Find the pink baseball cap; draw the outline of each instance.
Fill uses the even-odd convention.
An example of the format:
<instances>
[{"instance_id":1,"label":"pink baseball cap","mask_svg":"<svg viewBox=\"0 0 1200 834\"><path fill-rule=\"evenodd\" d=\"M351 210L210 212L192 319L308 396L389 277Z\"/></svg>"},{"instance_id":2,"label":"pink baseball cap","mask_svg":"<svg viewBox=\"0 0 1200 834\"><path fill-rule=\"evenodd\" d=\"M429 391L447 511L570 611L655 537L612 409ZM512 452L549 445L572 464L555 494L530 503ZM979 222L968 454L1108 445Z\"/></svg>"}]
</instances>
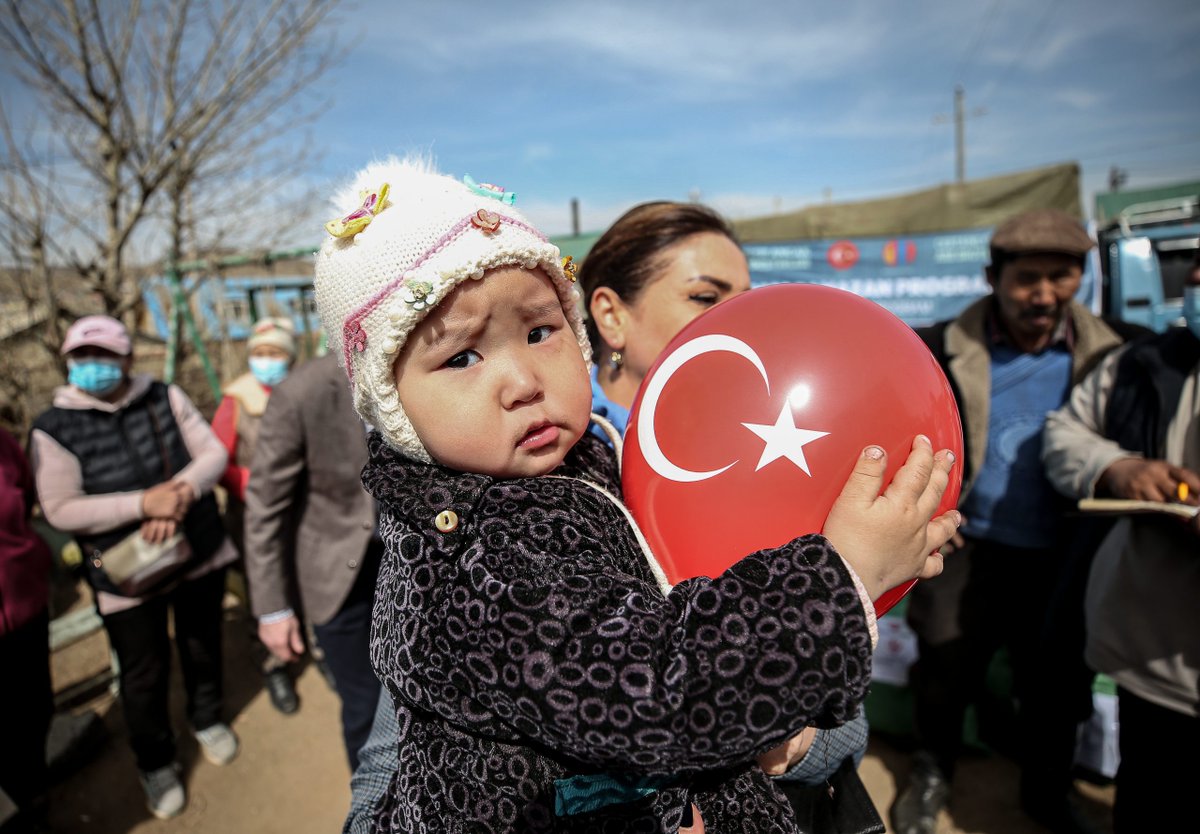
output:
<instances>
[{"instance_id":1,"label":"pink baseball cap","mask_svg":"<svg viewBox=\"0 0 1200 834\"><path fill-rule=\"evenodd\" d=\"M131 349L131 341L127 330L121 322L108 316L94 315L80 318L71 325L66 334L60 352L65 355L81 347L88 346L99 347L122 356L130 355Z\"/></svg>"}]
</instances>

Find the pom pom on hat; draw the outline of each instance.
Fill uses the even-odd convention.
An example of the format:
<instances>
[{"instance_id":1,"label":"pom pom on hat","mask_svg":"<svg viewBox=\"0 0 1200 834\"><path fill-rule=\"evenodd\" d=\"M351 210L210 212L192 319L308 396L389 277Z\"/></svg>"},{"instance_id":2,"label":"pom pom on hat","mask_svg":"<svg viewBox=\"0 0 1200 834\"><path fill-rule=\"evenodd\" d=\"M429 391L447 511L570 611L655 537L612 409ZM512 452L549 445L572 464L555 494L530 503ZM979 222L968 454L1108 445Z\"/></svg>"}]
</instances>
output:
<instances>
[{"instance_id":1,"label":"pom pom on hat","mask_svg":"<svg viewBox=\"0 0 1200 834\"><path fill-rule=\"evenodd\" d=\"M356 410L394 449L414 459L430 462L431 457L415 433L396 391L392 368L411 332L428 313L466 279L482 279L487 270L513 265L531 269L540 268L550 279L586 360L591 356L574 277L564 271L559 251L508 202L434 170L426 160L390 158L366 167L333 201L339 218L326 226L331 232L315 258L315 300L331 350L339 356L349 376Z\"/></svg>"}]
</instances>

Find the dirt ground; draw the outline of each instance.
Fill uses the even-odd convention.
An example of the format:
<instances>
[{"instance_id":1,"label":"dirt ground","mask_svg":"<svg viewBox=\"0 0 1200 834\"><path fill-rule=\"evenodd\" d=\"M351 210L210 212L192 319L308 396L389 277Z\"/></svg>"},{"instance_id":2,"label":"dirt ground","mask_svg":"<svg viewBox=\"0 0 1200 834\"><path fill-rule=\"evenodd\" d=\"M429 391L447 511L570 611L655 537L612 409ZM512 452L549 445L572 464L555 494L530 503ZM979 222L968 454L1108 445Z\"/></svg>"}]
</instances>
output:
<instances>
[{"instance_id":1,"label":"dirt ground","mask_svg":"<svg viewBox=\"0 0 1200 834\"><path fill-rule=\"evenodd\" d=\"M215 767L203 759L189 734L182 737L179 750L189 797L187 809L175 820L159 821L147 812L125 736L124 720L111 692L106 689L73 709L93 709L102 717L109 736L88 763L52 788L49 814L52 830L66 834L165 834L179 832L211 832L215 834L331 834L340 830L349 801L348 772L340 736L339 702L315 667L308 664L298 677L299 713L282 716L268 703L247 636L250 628L243 609L231 606L225 611L227 715L243 744L238 758L225 768ZM1000 756L975 755L962 762L950 810L942 815L937 834L1041 834L1045 830L1023 817L1016 803L1017 770L1012 762ZM908 756L883 738L873 737L860 773L876 805L885 812L907 774ZM100 632L55 653L53 664L56 689L61 691L107 666L107 643ZM1113 790L1078 783L1085 796L1083 811L1106 828ZM183 728L183 697L177 674L171 700L177 728Z\"/></svg>"}]
</instances>

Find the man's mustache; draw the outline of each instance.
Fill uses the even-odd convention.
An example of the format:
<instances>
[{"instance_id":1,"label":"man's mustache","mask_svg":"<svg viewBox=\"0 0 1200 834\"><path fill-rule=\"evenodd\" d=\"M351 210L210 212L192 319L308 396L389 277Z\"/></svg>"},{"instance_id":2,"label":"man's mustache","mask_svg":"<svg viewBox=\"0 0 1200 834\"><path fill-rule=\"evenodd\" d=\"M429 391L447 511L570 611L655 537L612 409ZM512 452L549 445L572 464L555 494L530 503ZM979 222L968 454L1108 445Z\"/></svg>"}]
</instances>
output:
<instances>
[{"instance_id":1,"label":"man's mustache","mask_svg":"<svg viewBox=\"0 0 1200 834\"><path fill-rule=\"evenodd\" d=\"M1050 306L1040 306L1027 308L1020 313L1020 318L1029 319L1045 316L1057 316L1060 308L1051 304Z\"/></svg>"}]
</instances>

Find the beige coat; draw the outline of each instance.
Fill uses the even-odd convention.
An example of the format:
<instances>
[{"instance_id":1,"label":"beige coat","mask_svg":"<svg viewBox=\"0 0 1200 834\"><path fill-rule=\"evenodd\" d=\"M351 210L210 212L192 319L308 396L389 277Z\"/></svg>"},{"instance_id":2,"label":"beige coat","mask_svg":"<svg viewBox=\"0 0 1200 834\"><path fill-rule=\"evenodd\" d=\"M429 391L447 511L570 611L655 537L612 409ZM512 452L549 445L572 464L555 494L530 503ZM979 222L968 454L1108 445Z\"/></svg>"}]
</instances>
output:
<instances>
[{"instance_id":1,"label":"beige coat","mask_svg":"<svg viewBox=\"0 0 1200 834\"><path fill-rule=\"evenodd\" d=\"M246 568L253 612L257 617L300 606L308 620L320 626L337 614L352 587L376 524L374 502L361 486L360 473L368 458L364 425L353 408L347 378L332 354L301 365L273 390L260 424L246 495Z\"/></svg>"}]
</instances>

